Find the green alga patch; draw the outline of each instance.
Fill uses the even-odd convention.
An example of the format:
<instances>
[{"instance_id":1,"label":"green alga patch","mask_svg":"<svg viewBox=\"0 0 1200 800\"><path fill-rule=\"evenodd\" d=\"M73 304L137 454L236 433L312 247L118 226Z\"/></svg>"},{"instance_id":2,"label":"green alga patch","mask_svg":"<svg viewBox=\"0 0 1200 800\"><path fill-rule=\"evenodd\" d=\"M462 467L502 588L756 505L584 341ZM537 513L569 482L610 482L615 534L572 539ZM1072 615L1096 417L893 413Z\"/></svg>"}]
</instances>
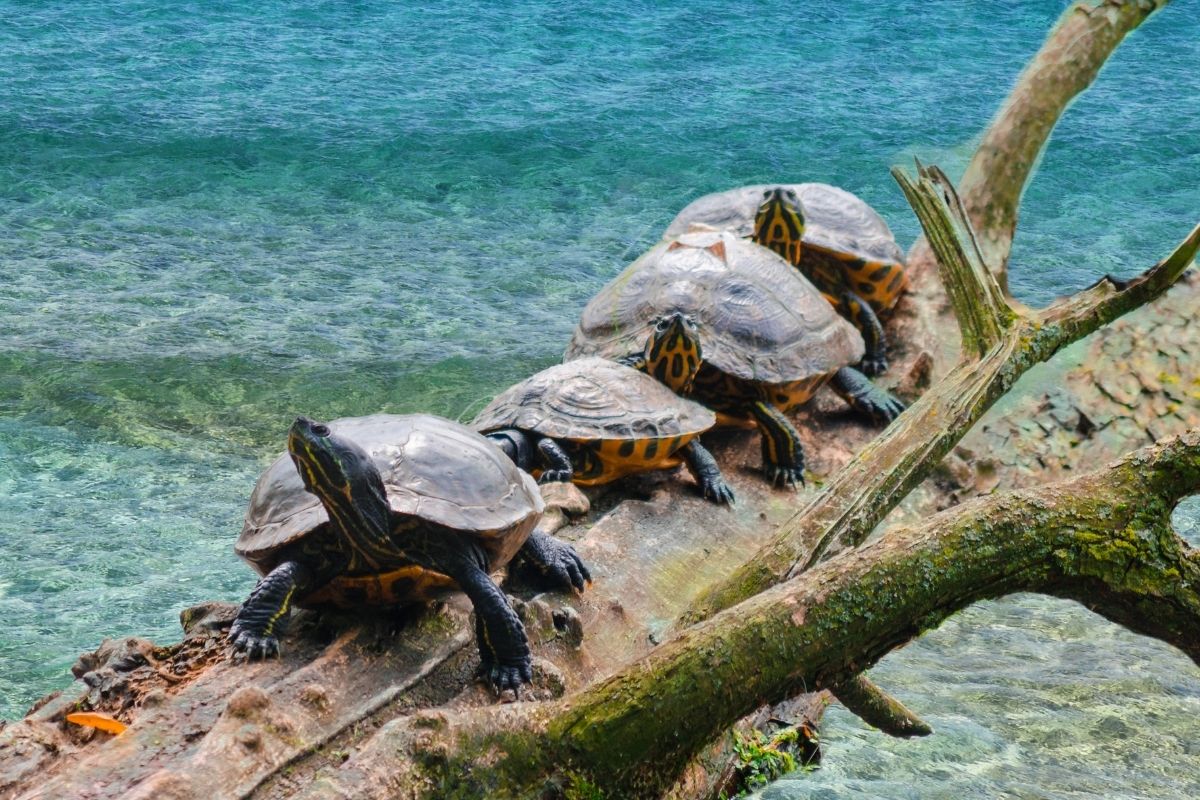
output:
<instances>
[{"instance_id":1,"label":"green alga patch","mask_svg":"<svg viewBox=\"0 0 1200 800\"><path fill-rule=\"evenodd\" d=\"M733 747L742 788L736 797L743 797L789 773L796 771L800 766L792 752L798 748L800 734L797 728L789 728L769 737L759 730L753 730L744 735L735 731Z\"/></svg>"}]
</instances>

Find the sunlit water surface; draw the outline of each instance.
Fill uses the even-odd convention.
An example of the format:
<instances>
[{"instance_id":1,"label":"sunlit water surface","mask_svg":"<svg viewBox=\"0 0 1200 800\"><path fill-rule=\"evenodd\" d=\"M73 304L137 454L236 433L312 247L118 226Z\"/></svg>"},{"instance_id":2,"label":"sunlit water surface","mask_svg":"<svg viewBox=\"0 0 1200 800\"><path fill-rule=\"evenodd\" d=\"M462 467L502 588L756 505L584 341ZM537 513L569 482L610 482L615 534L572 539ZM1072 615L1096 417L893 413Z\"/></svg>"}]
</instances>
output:
<instances>
[{"instance_id":1,"label":"sunlit water surface","mask_svg":"<svg viewBox=\"0 0 1200 800\"><path fill-rule=\"evenodd\" d=\"M850 188L878 207L906 245L917 228L886 168L917 156L958 173L1007 88L1065 4L968 2L882 3L859 0L796 5L597 3L456 4L422 11L393 3L257 3L239 6L84 0L70 4L0 3L0 619L0 716L19 717L35 698L68 682L72 660L107 634L176 639L178 610L206 598L241 599L254 579L230 551L254 477L280 448L289 418L422 410L467 417L494 391L558 358L581 306L600 285L654 241L674 213L697 194L753 182L818 179ZM939 733L924 742L890 742L834 709L827 725L828 767L771 790L770 797L915 796L1197 796L1196 718L1200 673L1176 652L1126 633L1069 604L1024 597L977 607L882 663L874 674L933 722ZM1064 117L1025 198L1012 276L1015 293L1032 304L1084 286L1106 271L1129 276L1157 259L1194 224L1200 204L1200 18L1180 3L1167 8L1122 46L1097 83Z\"/></svg>"}]
</instances>

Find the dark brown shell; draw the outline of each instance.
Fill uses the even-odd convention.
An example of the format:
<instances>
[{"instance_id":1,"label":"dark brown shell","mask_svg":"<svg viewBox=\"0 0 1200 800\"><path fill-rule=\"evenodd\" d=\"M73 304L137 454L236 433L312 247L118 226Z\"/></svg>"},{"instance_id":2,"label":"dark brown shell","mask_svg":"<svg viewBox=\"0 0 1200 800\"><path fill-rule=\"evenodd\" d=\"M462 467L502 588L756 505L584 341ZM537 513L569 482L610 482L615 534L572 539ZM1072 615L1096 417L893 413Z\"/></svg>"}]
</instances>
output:
<instances>
[{"instance_id":1,"label":"dark brown shell","mask_svg":"<svg viewBox=\"0 0 1200 800\"><path fill-rule=\"evenodd\" d=\"M741 237L751 237L755 217L765 191L780 186L796 191L804 207L805 225L803 241L870 261L903 264L903 254L885 221L869 204L847 191L824 183L802 183L798 184L768 184L748 186L700 197L682 210L666 229L665 238L672 239L691 230L693 225L699 224L722 230L729 230Z\"/></svg>"},{"instance_id":2,"label":"dark brown shell","mask_svg":"<svg viewBox=\"0 0 1200 800\"><path fill-rule=\"evenodd\" d=\"M730 232L695 232L655 246L604 287L587 305L565 354L568 360L590 355L614 358L642 350L656 320L664 314L678 311L690 315L698 324L704 361L726 373L747 380L781 384L828 373L862 359L865 344L857 330L842 318L809 282L778 255Z\"/></svg>"},{"instance_id":3,"label":"dark brown shell","mask_svg":"<svg viewBox=\"0 0 1200 800\"><path fill-rule=\"evenodd\" d=\"M333 432L358 444L371 455L382 475L392 509L399 513L416 516L437 524L490 539L514 538L515 547L488 547L514 555L540 517L545 505L535 482L483 436L456 422L430 415L378 415L344 418L328 423ZM260 477L251 496L242 531L234 550L252 563L267 560L276 549L299 539L329 519L318 498L306 490L288 453L281 454Z\"/></svg>"},{"instance_id":4,"label":"dark brown shell","mask_svg":"<svg viewBox=\"0 0 1200 800\"><path fill-rule=\"evenodd\" d=\"M715 425L715 414L699 404L678 396L659 381L635 369L600 358L586 358L547 368L498 395L473 421L472 427L483 432L512 427L550 437L585 441L613 439L661 439L701 433Z\"/></svg>"}]
</instances>

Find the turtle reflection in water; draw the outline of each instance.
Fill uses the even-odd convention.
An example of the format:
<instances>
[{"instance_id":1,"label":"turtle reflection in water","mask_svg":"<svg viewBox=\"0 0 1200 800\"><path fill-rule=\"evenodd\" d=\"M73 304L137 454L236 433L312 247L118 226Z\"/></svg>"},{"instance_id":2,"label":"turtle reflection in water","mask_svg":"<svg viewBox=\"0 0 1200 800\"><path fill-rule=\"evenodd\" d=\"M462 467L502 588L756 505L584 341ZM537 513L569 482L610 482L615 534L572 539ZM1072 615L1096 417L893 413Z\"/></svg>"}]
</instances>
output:
<instances>
[{"instance_id":1,"label":"turtle reflection in water","mask_svg":"<svg viewBox=\"0 0 1200 800\"><path fill-rule=\"evenodd\" d=\"M795 485L803 480L804 457L799 435L785 415L801 406L826 382L857 411L876 423L890 423L904 408L903 403L848 366L861 360L865 348L860 334L834 311L812 284L773 252L724 230L687 234L654 247L605 286L587 305L566 352L567 360L593 355L622 360L719 412L722 425L750 420L761 432L764 472L773 484ZM652 330L681 316L695 322L696 339L678 336L676 346L653 352L643 346ZM688 372L675 369L676 359L700 359L700 367L691 385L677 377Z\"/></svg>"},{"instance_id":2,"label":"turtle reflection in water","mask_svg":"<svg viewBox=\"0 0 1200 800\"><path fill-rule=\"evenodd\" d=\"M234 648L253 658L277 654L280 635L292 605L395 605L420 600L443 588L459 588L467 594L475 608L477 638L485 674L497 690L515 690L532 678L531 658L524 627L489 573L519 555L530 560L555 588L583 589L591 575L570 546L534 529L545 507L536 484L489 441L462 425L433 415L377 415L323 424L299 417L289 431L287 450L259 477L235 551L264 576L241 608L229 632Z\"/></svg>"}]
</instances>

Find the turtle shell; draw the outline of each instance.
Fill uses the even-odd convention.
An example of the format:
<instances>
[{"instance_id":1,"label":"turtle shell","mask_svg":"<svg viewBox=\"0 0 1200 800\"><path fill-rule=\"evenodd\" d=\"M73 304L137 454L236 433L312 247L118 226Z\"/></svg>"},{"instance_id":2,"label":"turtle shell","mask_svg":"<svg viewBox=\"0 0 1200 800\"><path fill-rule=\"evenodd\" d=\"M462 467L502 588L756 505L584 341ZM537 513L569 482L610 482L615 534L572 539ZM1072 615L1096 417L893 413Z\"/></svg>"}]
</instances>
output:
<instances>
[{"instance_id":1,"label":"turtle shell","mask_svg":"<svg viewBox=\"0 0 1200 800\"><path fill-rule=\"evenodd\" d=\"M715 415L705 407L677 395L656 379L630 367L597 357L588 357L548 368L501 393L477 416L472 425L477 430L485 432L506 428L516 428L553 438L586 441L616 439L662 439L697 435L715 425Z\"/></svg>"},{"instance_id":2,"label":"turtle shell","mask_svg":"<svg viewBox=\"0 0 1200 800\"><path fill-rule=\"evenodd\" d=\"M481 537L496 566L509 560L523 544L545 507L536 483L483 436L458 423L437 416L376 414L371 416L343 418L327 423L334 434L349 439L369 453L379 470L393 511ZM289 455L285 451L260 477L252 494L241 534L234 550L261 571L278 549L294 542L328 521L328 514L316 496L307 491Z\"/></svg>"},{"instance_id":3,"label":"turtle shell","mask_svg":"<svg viewBox=\"0 0 1200 800\"><path fill-rule=\"evenodd\" d=\"M703 196L686 206L669 225L664 235L669 240L691 231L696 224L731 231L741 237L750 237L753 233L755 216L766 191L780 186L795 191L804 207L805 230L801 241L869 261L903 264L903 254L887 224L872 207L852 193L831 185L819 183L753 185Z\"/></svg>"},{"instance_id":4,"label":"turtle shell","mask_svg":"<svg viewBox=\"0 0 1200 800\"><path fill-rule=\"evenodd\" d=\"M736 378L769 383L786 383L829 373L862 359L865 345L858 331L841 317L808 280L775 253L726 231L693 232L655 246L604 287L586 306L565 355L568 360L590 355L614 358L642 350L658 317L676 311L691 316L698 325L704 362Z\"/></svg>"}]
</instances>

